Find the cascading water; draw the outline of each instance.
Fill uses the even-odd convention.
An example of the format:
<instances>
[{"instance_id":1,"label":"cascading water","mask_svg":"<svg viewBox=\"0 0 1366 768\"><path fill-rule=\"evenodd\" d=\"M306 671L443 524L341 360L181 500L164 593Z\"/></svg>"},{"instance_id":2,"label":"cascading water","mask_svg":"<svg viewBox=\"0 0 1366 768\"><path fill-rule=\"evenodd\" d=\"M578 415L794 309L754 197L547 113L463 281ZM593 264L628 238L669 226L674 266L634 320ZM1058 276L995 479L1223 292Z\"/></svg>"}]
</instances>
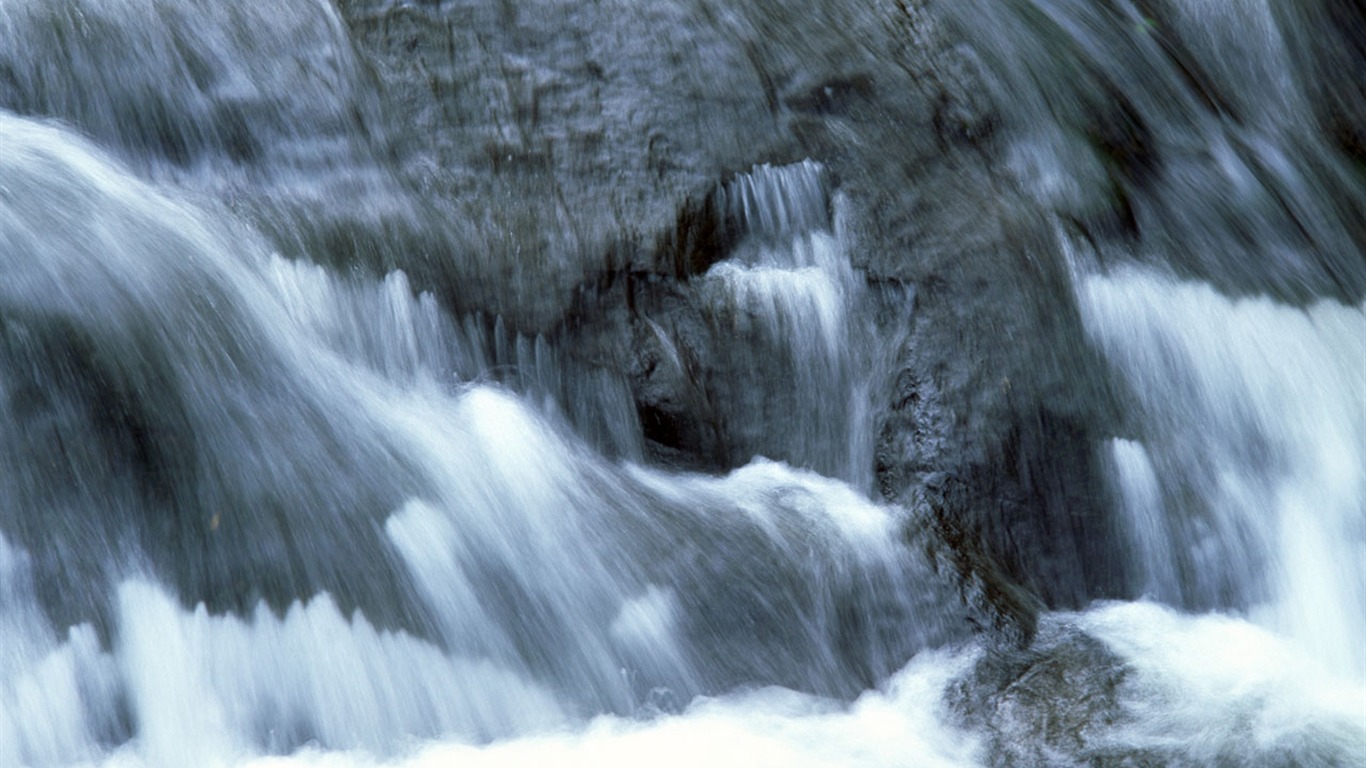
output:
<instances>
[{"instance_id":1,"label":"cascading water","mask_svg":"<svg viewBox=\"0 0 1366 768\"><path fill-rule=\"evenodd\" d=\"M1111 10L1068 2L1042 2L1002 14L996 35L1027 25L1036 33L1012 38L1018 46L1055 40L1053 52L1021 55L1038 72L1017 103L1017 119L1030 121L1033 138L1020 149L1034 153L1021 172L1068 214L1076 211L1067 195L1080 193L1094 205L1098 195L1082 165L1117 163L1137 243L1099 239L1071 245L1079 303L1087 335L1110 361L1133 400L1126 435L1109 443L1114 483L1135 553L1132 569L1147 596L1185 608L1246 610L1353 680L1366 673L1359 632L1366 623L1366 571L1362 569L1366 426L1361 394L1366 388L1366 332L1360 299L1364 271L1351 214L1339 206L1361 196L1350 169L1312 125L1313 110L1291 59L1287 37L1305 32L1280 23L1269 3L1223 8L1192 1L1152 8L1120 2ZM1126 115L1116 126L1097 125L1090 114L1064 112L1062 122L1033 120L1052 104L1115 109ZM1074 67L1086 76L1068 83L1041 78Z\"/></svg>"},{"instance_id":2,"label":"cascading water","mask_svg":"<svg viewBox=\"0 0 1366 768\"><path fill-rule=\"evenodd\" d=\"M1359 255L1365 246L1356 213L1366 203L1356 170L1314 123L1314 110L1306 94L1317 73L1296 66L1290 54L1292 39L1314 33L1283 22L1276 3L1252 2L1229 5L1191 0L1099 3L1059 0L1008 4L965 2L952 12L973 16L972 31L989 41L980 48L999 63L999 82L1010 121L1028 138L1012 145L1010 160L1018 175L1065 217L1088 222L1094 235L1125 228L1140 236L1134 256L1242 292L1270 292L1299 301L1323 294L1354 301L1365 289Z\"/></svg>"},{"instance_id":3,"label":"cascading water","mask_svg":"<svg viewBox=\"0 0 1366 768\"><path fill-rule=\"evenodd\" d=\"M746 453L778 457L867 489L871 487L872 429L869 400L874 358L867 347L869 329L860 327L861 277L853 270L838 228L823 167L811 160L785 167L762 166L731 181L718 196L722 213L742 234L730 257L712 266L706 274L715 321L724 335L738 338L756 370L731 385L724 398L733 412L728 417ZM756 385L764 375L790 384L780 389Z\"/></svg>"},{"instance_id":4,"label":"cascading water","mask_svg":"<svg viewBox=\"0 0 1366 768\"><path fill-rule=\"evenodd\" d=\"M833 126L811 159L703 177L705 265L671 285L643 259L582 278L600 290L550 325L481 307L487 285L513 267L572 273L549 247L501 265L499 253L463 252L461 224L431 221L444 182L490 208L515 204L422 165L374 92L385 71L358 52L350 24L382 20L405 55L430 44L421 25L451 15L436 37L456 61L462 25L519 23L511 6L297 1L274 4L0 0L0 766L698 764L749 765L1355 764L1366 755L1366 396L1366 268L1359 257L1361 173L1325 135L1299 55L1311 30L1268 3L967 1L939 10L973 28L999 103L1002 168L1053 213L1082 328L1120 410L1097 445L1135 600L1042 614L1031 646L968 629L962 602L994 595L972 546L936 539L926 510L872 502L884 396L911 331L915 285L870 286L869 232L848 231L871 177L834 178L835 157L895 152L858 137L882 81L850 69L792 96L761 62L810 55L810 39L767 54L746 39L766 120L795 111L790 130L817 137L813 114ZM530 33L497 55L500 125L467 175L521 173L606 147L647 157L647 176L669 173L669 136L651 133L633 150L571 119L542 146L521 146L564 91L583 101L622 75L610 61L541 68ZM732 471L707 476L654 466L634 371L612 355L618 321L649 337L676 379L691 377ZM697 313L650 316L640 283ZM416 92L455 93L465 84L423 69ZM854 69L881 55L871 43L839 61ZM705 2L698 17L750 34ZM577 228L563 194L555 221ZM647 251L638 231L613 247ZM954 121L942 103L926 124ZM584 332L591 311L608 331ZM948 412L942 430L970 423Z\"/></svg>"},{"instance_id":5,"label":"cascading water","mask_svg":"<svg viewBox=\"0 0 1366 768\"><path fill-rule=\"evenodd\" d=\"M947 637L932 571L899 542L897 516L834 482L761 460L722 479L680 478L610 465L502 390L462 383L483 359L477 345L426 296L413 296L400 272L373 287L347 286L317 267L283 262L248 239L231 251L204 213L161 197L62 131L6 116L0 123L7 142L6 270L7 464L27 471L5 479L7 593L3 613L17 653L6 679L8 763L52 765L90 758L101 745L134 737L139 756L152 764L212 763L246 751L291 749L305 742L387 751L411 735L500 738L594 712L673 708L701 693L759 679L828 694L845 694L893 672L911 652ZM185 440L177 457L131 457L135 462L173 462L170 476L104 477L125 429L151 445ZM77 624L66 638L52 635L42 611L77 609L92 600L103 625ZM28 553L54 534L57 515L70 516L51 560L34 565ZM82 594L68 573L97 574L110 592ZM176 594L224 596L229 602L185 610ZM86 387L113 402L92 415L79 400ZM228 500L202 498L206 474L227 486ZM383 622L414 626L429 638L377 627L369 617L379 608ZM35 595L34 581L58 585L69 594ZM248 618L218 615L223 606L246 609ZM56 337L78 347L53 357ZM99 648L97 628L114 638L110 650ZM345 426L331 424L325 413L347 413ZM86 218L49 221L77 209ZM322 485L342 472L348 484Z\"/></svg>"},{"instance_id":6,"label":"cascading water","mask_svg":"<svg viewBox=\"0 0 1366 768\"><path fill-rule=\"evenodd\" d=\"M1231 300L1202 285L1181 283L1152 273L1127 272L1085 279L1079 289L1089 328L1129 383L1138 403L1139 440L1118 440L1114 446L1118 480L1135 527L1135 546L1154 599L1202 608L1235 605L1263 613L1270 626L1301 641L1318 659L1357 678L1366 675L1366 659L1355 632L1366 623L1366 566L1361 516L1366 487L1360 468L1366 461L1366 411L1358 394L1366 390L1366 305L1346 306L1326 300L1302 310L1261 298Z\"/></svg>"},{"instance_id":7,"label":"cascading water","mask_svg":"<svg viewBox=\"0 0 1366 768\"><path fill-rule=\"evenodd\" d=\"M1358 172L1315 124L1314 72L1293 59L1293 49L1309 31L1295 26L1295 16L1264 2L1223 6L1201 2L1085 4L1063 0L994 7L964 4L978 33L999 42L1000 86L1016 88L1008 116L1026 137L1011 148L1017 174L1060 213L1059 238L1068 257L1085 334L1113 369L1124 409L1121 432L1103 446L1132 581L1145 598L1195 611L1232 612L1248 620L1197 618L1178 631L1160 614L1145 618L1174 630L1174 637L1116 644L1116 631L1133 634L1140 606L1078 617L1084 626L1130 652L1148 645L1131 663L1181 675L1191 690L1220 679L1209 692L1237 699L1230 686L1266 691L1298 675L1305 686L1285 698L1342 722L1362 723L1366 610L1366 452L1366 304L1360 303L1366 274L1358 216L1363 190ZM1191 749L1186 760L1262 762L1283 753L1291 763L1325 765L1361 759L1366 748L1356 732L1342 754L1284 728L1283 714L1267 709L1248 748ZM1129 702L1146 722L1120 737L1129 748L1152 743L1157 730L1192 734L1176 715L1159 714L1157 702ZM1187 710L1207 737L1227 725ZM1153 642L1170 642L1171 657L1159 661ZM1208 677L1178 655L1211 663ZM1364 30L1342 29L1348 40Z\"/></svg>"}]
</instances>

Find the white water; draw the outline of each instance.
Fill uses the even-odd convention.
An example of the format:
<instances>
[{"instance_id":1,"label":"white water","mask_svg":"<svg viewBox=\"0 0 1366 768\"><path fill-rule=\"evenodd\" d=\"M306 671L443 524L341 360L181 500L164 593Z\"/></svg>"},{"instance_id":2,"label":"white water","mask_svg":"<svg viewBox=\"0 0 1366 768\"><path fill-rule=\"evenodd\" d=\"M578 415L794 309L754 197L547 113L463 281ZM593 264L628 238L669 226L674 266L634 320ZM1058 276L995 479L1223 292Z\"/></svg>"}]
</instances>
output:
<instances>
[{"instance_id":1,"label":"white water","mask_svg":"<svg viewBox=\"0 0 1366 768\"><path fill-rule=\"evenodd\" d=\"M971 655L929 654L890 679L883 690L868 692L851 706L773 687L716 699L698 699L682 715L643 721L604 716L572 728L551 729L518 739L479 746L452 739L438 742L412 742L399 758L382 759L363 751L305 749L291 756L254 757L222 751L197 765L275 766L431 768L450 765L487 766L554 765L558 766L707 765L743 767L756 765L807 766L897 766L911 764L932 768L974 765L975 738L945 725L939 716L937 698L948 678L971 662ZM127 747L103 758L97 764L108 768L140 768L156 765L137 747Z\"/></svg>"},{"instance_id":2,"label":"white water","mask_svg":"<svg viewBox=\"0 0 1366 768\"><path fill-rule=\"evenodd\" d=\"M1084 279L1079 292L1087 329L1128 383L1138 404L1136 440L1115 441L1114 452L1126 509L1132 518L1135 548L1156 596L1169 600L1219 604L1231 597L1268 626L1296 640L1307 654L1356 679L1366 678L1366 433L1366 304L1347 306L1324 300L1302 310L1262 298L1228 299L1203 284L1185 283L1148 271L1128 270Z\"/></svg>"},{"instance_id":3,"label":"white water","mask_svg":"<svg viewBox=\"0 0 1366 768\"><path fill-rule=\"evenodd\" d=\"M235 481L269 496L273 484L337 493L326 481L349 482L380 497L398 488L407 499L349 535L371 537L407 571L431 636L378 628L362 611L344 613L326 592L303 596L279 614L261 603L243 617L187 607L159 573L165 557L102 539L97 527L67 545L89 548L113 573L107 647L89 623L55 635L39 605L29 553L1 538L0 765L64 765L97 759L160 766L233 764L314 742L331 751L395 756L422 738L474 745L559 728L582 729L587 716L608 710L643 715L675 711L720 680L787 679L810 690L844 690L855 673L884 678L913 651L943 636L943 603L927 564L899 542L900 510L879 507L839 482L763 460L721 478L678 476L610 463L522 398L500 388L460 382L460 372L479 365L479 348L426 296L414 296L399 272L377 285L342 282L317 266L286 263L189 205L146 186L61 129L0 116L0 134L20 150L5 157L4 262L12 278L0 292L0 307L24 329L90 335L117 360L93 371L125 387L125 398L181 409L202 444L185 457L219 473L246 458ZM306 537L312 526L348 523L329 501L298 496L303 507L256 519L252 508L199 521L210 555L246 531L245 558L277 536ZM795 693L754 699L784 718L833 706ZM164 513L131 496L83 511L138 520ZM319 426L306 418L312 408L345 426L314 453L294 452ZM53 411L63 433L97 440L78 412ZM75 196L98 214L50 222L66 209L48 203ZM45 499L21 483L0 486L9 500ZM370 456L338 471L336 450ZM6 436L22 462L38 449ZM271 415L271 397L303 409ZM361 569L374 564L343 561L322 568Z\"/></svg>"},{"instance_id":4,"label":"white water","mask_svg":"<svg viewBox=\"0 0 1366 768\"><path fill-rule=\"evenodd\" d=\"M697 697L686 694L701 671L682 641L691 594L645 572L631 579L589 520L595 511L645 498L690 509L710 530L743 519L797 559L833 557L831 568L801 581L815 586L844 574L894 573L905 554L894 545L898 511L878 507L842 483L762 460L722 478L679 476L634 467L619 471L546 422L536 409L503 389L441 385L419 365L422 328L448 327L395 277L372 289L389 300L397 319L390 353L346 363L332 352L357 336L300 316L296 283L278 278L283 263L268 258L235 275L260 288L271 318L299 318L279 327L310 367L324 360L331 387L345 389L357 425L377 424L431 485L392 513L382 530L413 575L439 625L441 644L376 627L362 614L344 616L327 595L317 595L277 616L263 607L245 618L183 608L167 588L146 577L129 577L118 586L114 638L106 649L87 625L55 637L32 602L24 553L0 541L5 590L0 601L0 766L95 765L108 767L271 766L606 765L961 766L985 764L984 735L962 730L944 704L945 692L979 657L974 647L925 652L849 704L776 687ZM1221 616L1190 617L1150 604L1130 604L1044 619L1075 624L1104 642L1129 665L1119 693L1127 718L1092 733L1097 743L1130 750L1173 750L1198 762L1251 762L1286 754L1305 764L1333 764L1366 748L1366 687L1335 674L1332 660L1243 619ZM517 565L524 610L544 611L569 668L534 664L511 650L505 623L480 598L491 585L467 569L480 556ZM1118 303L1124 349L1146 350L1132 329L1157 325L1141 299L1189 290L1194 309L1234 312L1241 304L1138 274L1114 296L1101 278L1088 283L1091 313ZM1325 306L1307 314L1253 301L1283 332L1316 335L1314 317L1345 319L1324 342L1337 356L1313 351L1287 378L1352 351L1331 346L1354 338L1359 309ZM1115 442L1131 504L1153 514L1163 465L1135 440ZM639 716L586 716L565 685L625 698ZM792 617L783 630L822 643L830 621L817 594L810 613ZM136 732L127 744L105 744L99 739L124 706ZM1161 577L1159 532L1137 536L1153 575ZM1346 358L1339 386L1354 387L1355 359ZM1266 432L1283 405L1252 421ZM642 690L630 681L635 674L664 684ZM676 546L684 528L659 531ZM1327 462L1325 485L1344 465ZM1349 410L1342 435L1357 435ZM301 734L321 742L296 747ZM1216 376L1212 392L1230 385Z\"/></svg>"},{"instance_id":5,"label":"white water","mask_svg":"<svg viewBox=\"0 0 1366 768\"><path fill-rule=\"evenodd\" d=\"M812 160L786 166L758 166L730 182L718 196L722 215L732 218L744 234L731 255L708 269L704 286L715 322L727 343L751 347L745 354L757 368L754 382L738 384L732 396L745 404L730 418L756 453L787 459L866 489L871 487L872 445L870 390L877 374L857 309L863 292L863 281L850 264L846 238L840 229L839 199L831 200L822 166ZM773 372L786 377L777 384L791 399L774 399Z\"/></svg>"},{"instance_id":6,"label":"white water","mask_svg":"<svg viewBox=\"0 0 1366 768\"><path fill-rule=\"evenodd\" d=\"M197 765L430 768L444 765L685 766L971 766L987 764L982 735L960 729L942 704L945 689L977 660L976 649L925 652L882 684L848 704L776 688L695 699L680 714L640 719L603 716L586 722L566 720L548 696L489 666L447 659L427 645L342 619L324 599L293 610L282 620L261 616L246 622L176 609L159 589L134 582L124 586L121 604L130 635L111 653L101 653L79 632L35 669L21 701L26 718L9 723L1 765L97 765L109 768ZM1337 765L1366 749L1366 687L1331 674L1293 645L1252 623L1224 616L1188 617L1150 603L1103 605L1081 614L1059 614L1046 621L1075 625L1108 645L1126 664L1117 695L1125 716L1118 723L1092 725L1088 739L1100 752L1179 754L1196 764L1257 764L1279 756L1302 765ZM134 715L144 724L137 740L106 753L91 747L73 713L73 688L98 680L93 671L132 680ZM339 728L333 747L306 746L290 756L263 756L234 737L233 727L252 714L270 724L288 724L290 714L324 718ZM455 715L505 729L507 721L490 722L488 705L521 716L513 725L522 735L486 743L464 725L438 740L405 739L396 751L357 748L383 724Z\"/></svg>"},{"instance_id":7,"label":"white water","mask_svg":"<svg viewBox=\"0 0 1366 768\"><path fill-rule=\"evenodd\" d=\"M1099 741L1129 750L1170 750L1195 765L1255 765L1285 761L1294 765L1350 765L1366 757L1366 685L1359 679L1346 678L1296 643L1245 620L1221 615L1190 616L1150 603L1102 605L1085 613L1061 617L1101 640L1126 663L1126 675L1119 688L1120 702L1128 720L1103 730Z\"/></svg>"},{"instance_id":8,"label":"white water","mask_svg":"<svg viewBox=\"0 0 1366 768\"><path fill-rule=\"evenodd\" d=\"M1138 571L1137 580L1145 598L1178 604L1182 598L1180 573L1172 553L1180 546L1167 522L1161 496L1161 484L1146 450L1139 442L1117 438L1110 442L1112 465L1109 472L1114 483L1123 517L1129 528L1126 532L1134 548L1133 566Z\"/></svg>"}]
</instances>

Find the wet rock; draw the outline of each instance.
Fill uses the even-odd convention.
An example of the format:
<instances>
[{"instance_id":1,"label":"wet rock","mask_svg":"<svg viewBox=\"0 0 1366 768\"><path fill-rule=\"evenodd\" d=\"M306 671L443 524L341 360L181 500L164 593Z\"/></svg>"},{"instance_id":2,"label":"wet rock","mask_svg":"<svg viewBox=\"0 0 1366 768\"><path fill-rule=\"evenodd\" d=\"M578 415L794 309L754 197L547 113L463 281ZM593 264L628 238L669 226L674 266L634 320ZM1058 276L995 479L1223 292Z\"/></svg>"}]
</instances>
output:
<instances>
[{"instance_id":1,"label":"wet rock","mask_svg":"<svg viewBox=\"0 0 1366 768\"><path fill-rule=\"evenodd\" d=\"M1033 644L1023 650L995 650L983 656L969 674L946 689L946 702L966 725L986 735L986 757L988 765L1024 768L1031 766L1139 766L1167 764L1155 755L1113 753L1107 743L1107 730L1124 720L1120 688L1128 673L1122 660L1091 636L1058 622L1047 625Z\"/></svg>"},{"instance_id":2,"label":"wet rock","mask_svg":"<svg viewBox=\"0 0 1366 768\"><path fill-rule=\"evenodd\" d=\"M957 490L941 502L934 518L950 523L956 542L972 542L981 556L999 565L1001 575L1024 585L1051 606L1079 606L1096 597L1122 595L1127 587L1113 565L1119 561L1093 445L1116 418L1101 365L1084 343L1061 245L1039 208L993 176L978 152L954 151L901 172L910 183L855 178L854 184L868 184L875 201L857 231L877 244L866 249L869 273L888 276L916 286L911 332L897 362L896 386L886 408L877 454L880 487L885 496L917 504L926 477L942 471L957 479Z\"/></svg>"},{"instance_id":3,"label":"wet rock","mask_svg":"<svg viewBox=\"0 0 1366 768\"><path fill-rule=\"evenodd\" d=\"M1268 293L1287 303L1305 304L1325 295L1354 303L1366 289L1366 274L1358 260L1366 235L1355 211L1366 204L1360 172L1342 157L1351 154L1361 115L1360 87L1336 87L1340 74L1361 68L1361 12L1340 3L1309 3L1285 9L1256 5L1210 7L1160 0L1125 3L1036 2L1004 4L965 0L942 9L982 55L989 97L1004 106L995 139L1016 144L1005 157L1011 173L1035 197L1123 259L1150 262L1237 295ZM1295 191L1311 187L1329 190L1318 205L1306 202Z\"/></svg>"},{"instance_id":4,"label":"wet rock","mask_svg":"<svg viewBox=\"0 0 1366 768\"><path fill-rule=\"evenodd\" d=\"M549 3L534 9L466 1L421 7L350 1L341 7L357 43L370 55L399 123L408 128L396 154L406 177L454 220L468 222L485 251L447 262L448 280L460 288L442 290L451 300L474 291L485 308L526 331L541 331L559 322L570 307L575 287L601 270L653 270L660 261L681 275L706 267L708 223L697 216L718 180L755 162L791 154L790 139L774 125L763 83L740 42L723 33L707 3ZM610 263L604 256L629 252L645 257L645 263Z\"/></svg>"}]
</instances>

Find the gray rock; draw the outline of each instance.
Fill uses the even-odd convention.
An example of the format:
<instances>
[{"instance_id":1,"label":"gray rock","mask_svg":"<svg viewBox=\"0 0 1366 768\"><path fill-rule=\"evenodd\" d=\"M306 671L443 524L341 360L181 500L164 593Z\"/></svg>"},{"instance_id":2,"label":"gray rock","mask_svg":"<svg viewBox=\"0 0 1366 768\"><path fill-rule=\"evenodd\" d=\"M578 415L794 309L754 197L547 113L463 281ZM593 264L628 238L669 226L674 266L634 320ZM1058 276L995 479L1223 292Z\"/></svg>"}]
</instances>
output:
<instances>
[{"instance_id":1,"label":"gray rock","mask_svg":"<svg viewBox=\"0 0 1366 768\"><path fill-rule=\"evenodd\" d=\"M965 725L985 734L987 764L1023 768L1030 766L1166 766L1171 755L1115 754L1107 743L1108 730L1124 720L1120 689L1128 673L1122 660L1097 640L1074 628L1055 623L1048 625L1029 649L987 653L968 674L951 685L946 692L946 703Z\"/></svg>"}]
</instances>

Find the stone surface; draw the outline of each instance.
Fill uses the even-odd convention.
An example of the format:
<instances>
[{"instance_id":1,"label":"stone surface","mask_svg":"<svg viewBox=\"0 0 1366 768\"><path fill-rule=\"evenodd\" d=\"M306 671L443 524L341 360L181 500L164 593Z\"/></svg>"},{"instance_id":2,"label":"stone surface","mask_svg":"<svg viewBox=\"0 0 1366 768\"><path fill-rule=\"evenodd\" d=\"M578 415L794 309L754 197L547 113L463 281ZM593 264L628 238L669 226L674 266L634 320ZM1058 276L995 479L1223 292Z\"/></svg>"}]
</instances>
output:
<instances>
[{"instance_id":1,"label":"stone surface","mask_svg":"<svg viewBox=\"0 0 1366 768\"><path fill-rule=\"evenodd\" d=\"M1128 673L1123 662L1097 640L1072 627L1050 625L1027 650L991 653L980 659L971 672L948 688L946 702L965 724L986 735L986 764L1016 768L1032 766L1128 766L1167 765L1173 756L1117 751L1107 745L1107 732L1125 719L1119 690Z\"/></svg>"}]
</instances>

